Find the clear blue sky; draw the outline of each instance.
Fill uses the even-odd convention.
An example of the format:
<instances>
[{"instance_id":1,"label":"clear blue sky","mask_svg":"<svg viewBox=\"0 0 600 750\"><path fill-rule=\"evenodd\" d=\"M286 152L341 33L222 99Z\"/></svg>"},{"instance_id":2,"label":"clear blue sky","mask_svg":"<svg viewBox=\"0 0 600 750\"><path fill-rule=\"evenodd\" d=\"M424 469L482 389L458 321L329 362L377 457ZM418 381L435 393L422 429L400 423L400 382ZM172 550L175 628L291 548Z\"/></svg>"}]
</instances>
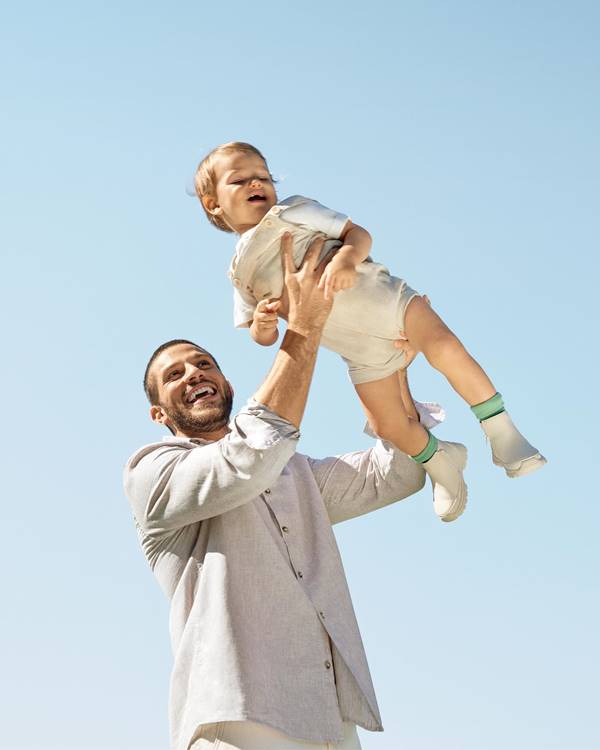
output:
<instances>
[{"instance_id":1,"label":"clear blue sky","mask_svg":"<svg viewBox=\"0 0 600 750\"><path fill-rule=\"evenodd\" d=\"M265 152L285 194L304 193L349 214L374 235L374 256L423 292L489 371L522 428L550 459L542 473L513 482L492 465L479 426L442 378L418 361L411 376L416 396L442 401L449 416L439 435L468 444L470 503L461 521L443 526L432 513L429 488L407 501L336 529L386 728L385 734L361 733L364 750L587 750L600 747L597 713L599 607L597 590L599 501L596 452L599 207L599 5L594 2L355 2L249 3L66 2L5 4L0 14L3 116L0 123L3 368L2 606L0 687L2 750L167 750L168 608L139 548L121 482L121 468L131 451L162 434L149 420L140 382L146 359L156 345L171 337L191 337L215 352L237 389L237 406L254 391L275 354L232 328L228 265L233 239L211 228L183 189L201 155L231 138L252 141ZM341 361L324 351L318 363L300 449L316 456L367 446L361 415Z\"/></svg>"}]
</instances>

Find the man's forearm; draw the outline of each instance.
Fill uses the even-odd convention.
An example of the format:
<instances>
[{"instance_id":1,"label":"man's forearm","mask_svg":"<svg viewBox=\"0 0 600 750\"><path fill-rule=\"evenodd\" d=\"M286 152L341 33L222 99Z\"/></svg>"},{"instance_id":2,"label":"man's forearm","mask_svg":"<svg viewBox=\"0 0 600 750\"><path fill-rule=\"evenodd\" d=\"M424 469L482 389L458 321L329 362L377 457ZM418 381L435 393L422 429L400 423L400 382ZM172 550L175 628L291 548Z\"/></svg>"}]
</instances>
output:
<instances>
[{"instance_id":1,"label":"man's forearm","mask_svg":"<svg viewBox=\"0 0 600 750\"><path fill-rule=\"evenodd\" d=\"M255 400L262 404L297 427L301 422L313 373L322 330L331 308L332 300L326 300L318 286L326 261L315 267L323 242L322 237L314 241L306 255L301 269L297 271L293 264L291 235L283 235L282 248L285 271L284 278L289 304L288 328L269 374L254 396Z\"/></svg>"},{"instance_id":2,"label":"man's forearm","mask_svg":"<svg viewBox=\"0 0 600 750\"><path fill-rule=\"evenodd\" d=\"M270 372L254 396L255 400L264 405L299 428L303 416L314 369L321 334L320 330L303 334L288 328Z\"/></svg>"}]
</instances>

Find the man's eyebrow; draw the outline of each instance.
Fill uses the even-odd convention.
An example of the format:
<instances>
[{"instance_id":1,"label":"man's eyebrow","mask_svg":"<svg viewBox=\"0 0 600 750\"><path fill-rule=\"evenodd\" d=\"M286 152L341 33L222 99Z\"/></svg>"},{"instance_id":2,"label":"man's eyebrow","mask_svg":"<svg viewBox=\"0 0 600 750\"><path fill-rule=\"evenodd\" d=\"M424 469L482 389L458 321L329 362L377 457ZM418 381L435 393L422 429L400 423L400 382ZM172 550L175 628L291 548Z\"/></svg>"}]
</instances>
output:
<instances>
[{"instance_id":1,"label":"man's eyebrow","mask_svg":"<svg viewBox=\"0 0 600 750\"><path fill-rule=\"evenodd\" d=\"M211 355L199 350L192 354L187 361L194 359L205 359L211 362L215 362L214 361ZM166 366L160 371L163 376L167 374L172 370L185 365L185 361L179 361Z\"/></svg>"},{"instance_id":2,"label":"man's eyebrow","mask_svg":"<svg viewBox=\"0 0 600 750\"><path fill-rule=\"evenodd\" d=\"M163 368L162 369L160 374L163 379L164 380L168 375L172 371L177 368L181 366L181 362L175 362Z\"/></svg>"}]
</instances>

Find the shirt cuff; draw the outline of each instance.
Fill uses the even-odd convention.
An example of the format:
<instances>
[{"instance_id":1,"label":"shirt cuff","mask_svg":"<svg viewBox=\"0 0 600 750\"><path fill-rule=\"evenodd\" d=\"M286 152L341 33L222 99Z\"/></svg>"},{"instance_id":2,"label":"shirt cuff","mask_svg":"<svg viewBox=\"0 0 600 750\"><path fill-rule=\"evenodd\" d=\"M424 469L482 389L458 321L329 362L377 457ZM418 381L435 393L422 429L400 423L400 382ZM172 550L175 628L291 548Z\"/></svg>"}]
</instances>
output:
<instances>
[{"instance_id":1,"label":"shirt cuff","mask_svg":"<svg viewBox=\"0 0 600 750\"><path fill-rule=\"evenodd\" d=\"M418 413L420 422L426 429L430 430L434 428L445 420L446 414L442 406L434 402L421 402L414 400L415 406ZM364 433L371 437L377 438L379 437L372 429L367 421L363 430Z\"/></svg>"},{"instance_id":2,"label":"shirt cuff","mask_svg":"<svg viewBox=\"0 0 600 750\"><path fill-rule=\"evenodd\" d=\"M296 426L269 409L264 405L251 398L232 420L230 424L231 429L237 432L250 448L258 450L266 449L286 439L299 440L300 432Z\"/></svg>"}]
</instances>

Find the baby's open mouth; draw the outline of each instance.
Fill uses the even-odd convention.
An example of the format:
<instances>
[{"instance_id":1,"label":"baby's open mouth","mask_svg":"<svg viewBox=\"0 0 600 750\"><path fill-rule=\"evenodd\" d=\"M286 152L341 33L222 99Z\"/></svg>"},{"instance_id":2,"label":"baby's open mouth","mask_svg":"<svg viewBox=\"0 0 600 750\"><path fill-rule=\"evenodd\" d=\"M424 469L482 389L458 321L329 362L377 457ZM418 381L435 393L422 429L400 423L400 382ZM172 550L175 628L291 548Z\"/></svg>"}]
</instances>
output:
<instances>
[{"instance_id":1,"label":"baby's open mouth","mask_svg":"<svg viewBox=\"0 0 600 750\"><path fill-rule=\"evenodd\" d=\"M266 199L266 197L262 195L258 194L253 194L255 195L251 195L248 199L249 202L264 202Z\"/></svg>"}]
</instances>

